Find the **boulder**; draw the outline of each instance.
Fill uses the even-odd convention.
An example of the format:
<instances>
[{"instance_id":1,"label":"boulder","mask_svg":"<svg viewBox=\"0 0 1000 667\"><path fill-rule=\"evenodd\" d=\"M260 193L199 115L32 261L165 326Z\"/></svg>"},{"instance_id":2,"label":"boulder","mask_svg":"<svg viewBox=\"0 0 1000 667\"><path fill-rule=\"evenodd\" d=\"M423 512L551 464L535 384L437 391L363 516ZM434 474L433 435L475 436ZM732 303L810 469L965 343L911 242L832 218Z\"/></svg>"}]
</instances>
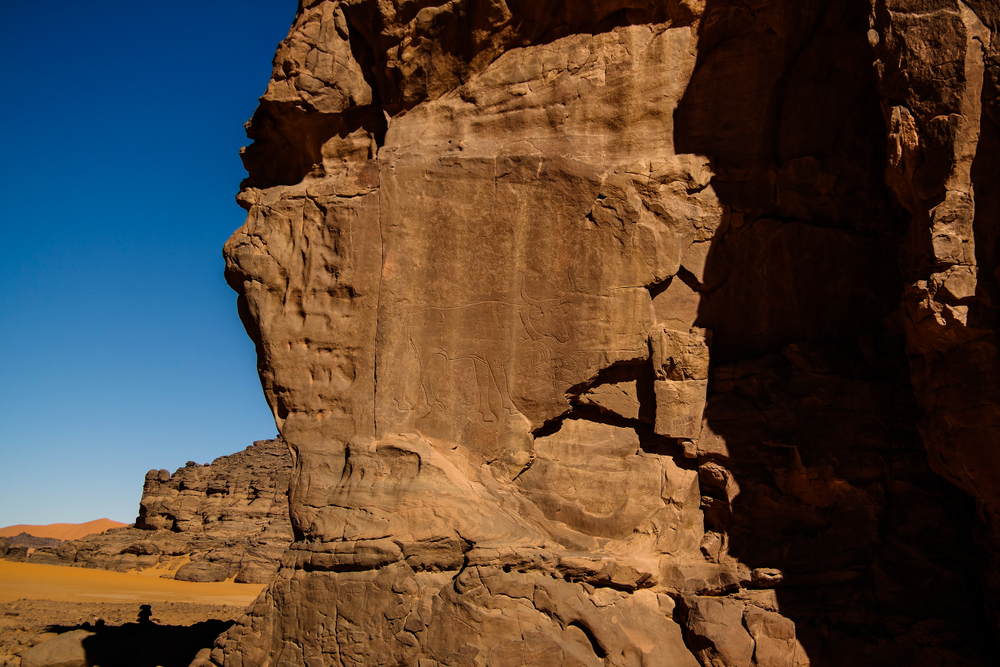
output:
<instances>
[{"instance_id":1,"label":"boulder","mask_svg":"<svg viewBox=\"0 0 1000 667\"><path fill-rule=\"evenodd\" d=\"M83 641L95 634L81 629L65 632L23 651L20 655L21 659L21 667L89 667L90 663L87 659L86 651L83 645Z\"/></svg>"}]
</instances>

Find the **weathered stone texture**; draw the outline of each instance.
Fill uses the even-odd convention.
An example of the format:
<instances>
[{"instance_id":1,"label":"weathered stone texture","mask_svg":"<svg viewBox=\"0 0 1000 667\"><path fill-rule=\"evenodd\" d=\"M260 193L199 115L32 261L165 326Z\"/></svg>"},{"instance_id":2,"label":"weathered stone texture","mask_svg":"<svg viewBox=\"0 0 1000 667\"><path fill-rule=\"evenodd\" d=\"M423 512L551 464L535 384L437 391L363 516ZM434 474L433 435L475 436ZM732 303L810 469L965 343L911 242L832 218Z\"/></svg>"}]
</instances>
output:
<instances>
[{"instance_id":1,"label":"weathered stone texture","mask_svg":"<svg viewBox=\"0 0 1000 667\"><path fill-rule=\"evenodd\" d=\"M247 178L238 198L249 217L226 245L226 275L257 350L263 390L295 458L289 505L296 538L273 584L239 625L222 638L212 660L224 665L739 665L986 665L996 649L984 608L1000 583L983 559L997 551L997 353L994 338L999 200L991 192L996 133L993 34L1000 12L991 3L786 0L527 2L516 0L455 0L447 2L302 1L248 132Z\"/></svg>"}]
</instances>

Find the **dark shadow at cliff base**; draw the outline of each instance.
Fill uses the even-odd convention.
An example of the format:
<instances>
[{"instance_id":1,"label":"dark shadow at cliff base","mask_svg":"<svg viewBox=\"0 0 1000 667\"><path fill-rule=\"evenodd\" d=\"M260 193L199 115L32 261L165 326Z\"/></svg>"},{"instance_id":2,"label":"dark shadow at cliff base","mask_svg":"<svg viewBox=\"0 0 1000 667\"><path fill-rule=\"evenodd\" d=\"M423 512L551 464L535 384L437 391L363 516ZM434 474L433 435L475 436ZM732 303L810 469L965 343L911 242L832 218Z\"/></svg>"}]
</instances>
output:
<instances>
[{"instance_id":1,"label":"dark shadow at cliff base","mask_svg":"<svg viewBox=\"0 0 1000 667\"><path fill-rule=\"evenodd\" d=\"M199 622L189 626L158 625L140 612L140 621L116 626L83 624L78 626L50 626L46 631L61 633L77 630L84 630L95 634L81 640L88 664L104 667L187 667L202 649L211 649L217 637L233 625L234 621L211 620Z\"/></svg>"},{"instance_id":2,"label":"dark shadow at cliff base","mask_svg":"<svg viewBox=\"0 0 1000 667\"><path fill-rule=\"evenodd\" d=\"M1000 400L1000 394L995 371L996 363L988 364L989 360L997 360L1000 355L1000 244L1000 180L1000 90L993 76L986 76L982 95L983 107L977 151L971 170L975 199L974 237L979 276L987 276L977 281L976 301L970 307L970 320L977 329L993 332L982 343L986 350L976 362L989 394L994 404ZM995 534L991 538L992 549L987 570L987 582L990 592L989 603L995 630L1000 631L1000 545Z\"/></svg>"},{"instance_id":3,"label":"dark shadow at cliff base","mask_svg":"<svg viewBox=\"0 0 1000 667\"><path fill-rule=\"evenodd\" d=\"M778 0L760 11L738 1L709 1L700 26L697 69L675 116L675 151L710 156L716 176L711 183L725 209L723 224L712 243L704 271L693 281L701 299L696 325L713 331L712 372L698 462L722 464L739 487L735 496L702 484L706 529L719 535L725 553L750 567L782 571L768 583L781 614L792 620L812 667L843 665L987 665L996 651L985 616L981 582L986 560L977 542L974 502L932 471L916 429L918 417L901 330L894 316L901 296L900 247L905 238L906 218L893 204L883 178L885 134L867 38L869 3Z\"/></svg>"}]
</instances>

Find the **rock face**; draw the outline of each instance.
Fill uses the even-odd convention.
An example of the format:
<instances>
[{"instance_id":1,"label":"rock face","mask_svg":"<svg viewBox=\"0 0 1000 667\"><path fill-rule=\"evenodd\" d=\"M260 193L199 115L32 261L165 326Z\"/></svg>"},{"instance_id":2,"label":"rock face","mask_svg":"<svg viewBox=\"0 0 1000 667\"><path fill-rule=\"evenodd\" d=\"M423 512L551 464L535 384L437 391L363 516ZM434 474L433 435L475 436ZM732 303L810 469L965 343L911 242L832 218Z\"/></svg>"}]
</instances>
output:
<instances>
[{"instance_id":1,"label":"rock face","mask_svg":"<svg viewBox=\"0 0 1000 667\"><path fill-rule=\"evenodd\" d=\"M248 131L247 178L238 198L249 218L226 245L227 277L258 355L263 390L296 460L289 493L294 541L273 584L212 657L226 667L261 665L987 665L994 659L998 581L1000 381L995 337L997 248L995 32L1000 14L994 3L930 0L596 0L592 2L303 0Z\"/></svg>"},{"instance_id":2,"label":"rock face","mask_svg":"<svg viewBox=\"0 0 1000 667\"><path fill-rule=\"evenodd\" d=\"M221 581L232 578L241 583L266 583L274 577L283 554L292 540L287 501L287 492L291 469L291 458L283 440L256 441L244 451L218 458L210 464L201 466L191 462L171 475L167 470L151 470L146 476L139 514L134 527L119 528L36 551L28 558L30 562L61 564L122 571L138 568L161 567L174 579L189 581Z\"/></svg>"}]
</instances>

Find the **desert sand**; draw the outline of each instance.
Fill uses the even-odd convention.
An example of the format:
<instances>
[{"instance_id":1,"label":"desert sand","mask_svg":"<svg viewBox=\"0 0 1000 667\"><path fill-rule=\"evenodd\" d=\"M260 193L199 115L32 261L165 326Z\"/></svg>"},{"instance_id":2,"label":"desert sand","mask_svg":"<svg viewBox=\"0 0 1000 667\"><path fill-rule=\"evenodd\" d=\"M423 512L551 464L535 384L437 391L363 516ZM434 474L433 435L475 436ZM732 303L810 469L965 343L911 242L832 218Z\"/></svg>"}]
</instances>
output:
<instances>
[{"instance_id":1,"label":"desert sand","mask_svg":"<svg viewBox=\"0 0 1000 667\"><path fill-rule=\"evenodd\" d=\"M103 518L96 520L79 524L65 523L58 523L43 525L37 525L19 524L0 528L0 537L14 537L24 532L37 537L56 538L62 540L75 540L91 534L101 533L109 529L129 525L124 523Z\"/></svg>"},{"instance_id":2,"label":"desert sand","mask_svg":"<svg viewBox=\"0 0 1000 667\"><path fill-rule=\"evenodd\" d=\"M159 578L162 570L124 573L69 567L0 561L0 665L20 666L19 653L68 631L83 630L94 635L87 645L88 655L101 664L154 665L187 665L199 650L210 650L216 636L242 615L264 586L259 584L211 583L191 583ZM150 605L151 624L136 624L142 605Z\"/></svg>"},{"instance_id":3,"label":"desert sand","mask_svg":"<svg viewBox=\"0 0 1000 667\"><path fill-rule=\"evenodd\" d=\"M248 606L265 586L259 584L239 584L227 582L209 583L182 582L141 573L124 573L69 567L0 561L0 603L23 599L30 599L77 602L184 602L238 606Z\"/></svg>"}]
</instances>

